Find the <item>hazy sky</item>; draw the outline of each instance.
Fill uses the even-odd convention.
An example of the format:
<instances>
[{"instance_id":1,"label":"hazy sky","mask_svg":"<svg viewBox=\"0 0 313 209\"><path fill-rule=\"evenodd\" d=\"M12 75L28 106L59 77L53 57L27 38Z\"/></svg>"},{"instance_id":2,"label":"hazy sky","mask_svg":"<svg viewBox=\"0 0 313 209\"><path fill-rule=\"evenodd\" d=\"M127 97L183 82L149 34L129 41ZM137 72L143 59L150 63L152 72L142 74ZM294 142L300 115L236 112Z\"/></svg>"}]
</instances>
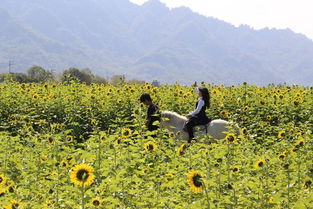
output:
<instances>
[{"instance_id":1,"label":"hazy sky","mask_svg":"<svg viewBox=\"0 0 313 209\"><path fill-rule=\"evenodd\" d=\"M302 33L313 40L313 0L159 0L164 3L169 7L188 6L194 11L206 16L216 17L217 18L233 24L237 26L241 24L246 24L256 29L267 27L272 28L277 28L281 29L288 28L298 33ZM129 0L140 5L148 0Z\"/></svg>"}]
</instances>

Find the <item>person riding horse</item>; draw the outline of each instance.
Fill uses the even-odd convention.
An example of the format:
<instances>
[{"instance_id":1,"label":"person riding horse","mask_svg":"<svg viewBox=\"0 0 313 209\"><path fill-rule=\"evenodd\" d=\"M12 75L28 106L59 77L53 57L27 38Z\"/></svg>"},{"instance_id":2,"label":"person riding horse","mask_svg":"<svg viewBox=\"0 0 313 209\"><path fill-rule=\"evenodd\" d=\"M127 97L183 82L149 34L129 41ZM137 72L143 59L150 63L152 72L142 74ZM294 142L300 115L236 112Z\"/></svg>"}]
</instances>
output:
<instances>
[{"instance_id":1,"label":"person riding horse","mask_svg":"<svg viewBox=\"0 0 313 209\"><path fill-rule=\"evenodd\" d=\"M205 88L200 88L197 86L197 82L195 82L193 86L194 86L195 90L198 94L198 100L196 104L196 109L188 114L187 117L188 119L185 124L184 131L188 132L189 136L188 143L191 143L194 137L194 132L193 128L198 125L205 125L210 122L210 118L206 116L206 108L210 108L210 95L208 89L204 87Z\"/></svg>"}]
</instances>

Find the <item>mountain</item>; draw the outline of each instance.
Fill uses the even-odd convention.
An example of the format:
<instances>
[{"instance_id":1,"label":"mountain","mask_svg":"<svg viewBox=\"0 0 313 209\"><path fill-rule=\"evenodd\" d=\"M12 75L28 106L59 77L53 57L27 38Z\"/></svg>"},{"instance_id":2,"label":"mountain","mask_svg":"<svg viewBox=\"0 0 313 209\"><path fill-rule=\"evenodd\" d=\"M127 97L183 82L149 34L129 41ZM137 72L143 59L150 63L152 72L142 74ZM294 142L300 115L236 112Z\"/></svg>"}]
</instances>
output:
<instances>
[{"instance_id":1,"label":"mountain","mask_svg":"<svg viewBox=\"0 0 313 209\"><path fill-rule=\"evenodd\" d=\"M288 29L284 30L270 29L254 30L248 26L235 27L228 23L217 19L202 16L185 7L170 9L158 0L151 0L140 6L125 0L55 0L51 1L43 0L0 0L0 71L6 71L7 67L3 64L11 60L15 61L14 71L25 71L34 64L61 72L68 67L89 68L98 75L105 76L116 74L124 74L129 78L135 78L147 80L158 80L164 83L180 82L184 84L191 84L194 80L228 84L247 82L262 85L270 83L298 83L304 85L313 85L313 41L303 35L295 33Z\"/></svg>"}]
</instances>

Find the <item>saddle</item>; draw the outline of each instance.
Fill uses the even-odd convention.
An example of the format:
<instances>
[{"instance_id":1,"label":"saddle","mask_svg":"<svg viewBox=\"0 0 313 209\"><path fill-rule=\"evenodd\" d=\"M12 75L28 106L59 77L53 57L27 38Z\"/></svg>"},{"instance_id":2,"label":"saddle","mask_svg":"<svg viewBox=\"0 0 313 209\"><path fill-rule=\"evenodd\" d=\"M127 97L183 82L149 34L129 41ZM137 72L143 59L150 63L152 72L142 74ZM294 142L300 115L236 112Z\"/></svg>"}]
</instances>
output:
<instances>
[{"instance_id":1,"label":"saddle","mask_svg":"<svg viewBox=\"0 0 313 209\"><path fill-rule=\"evenodd\" d=\"M212 120L212 118L208 116L208 122L204 125L198 125L194 127L194 132L200 131L203 132L205 131L206 134L208 132L208 128Z\"/></svg>"}]
</instances>

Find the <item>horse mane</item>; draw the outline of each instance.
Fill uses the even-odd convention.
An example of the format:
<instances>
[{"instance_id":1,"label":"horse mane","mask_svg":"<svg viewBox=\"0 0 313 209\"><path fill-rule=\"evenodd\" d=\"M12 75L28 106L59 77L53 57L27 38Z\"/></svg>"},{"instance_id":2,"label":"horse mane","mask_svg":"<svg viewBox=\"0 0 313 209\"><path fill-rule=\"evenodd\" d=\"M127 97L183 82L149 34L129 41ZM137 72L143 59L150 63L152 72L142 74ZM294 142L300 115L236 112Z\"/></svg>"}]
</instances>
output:
<instances>
[{"instance_id":1,"label":"horse mane","mask_svg":"<svg viewBox=\"0 0 313 209\"><path fill-rule=\"evenodd\" d=\"M182 120L186 120L188 119L184 116L182 116L175 112L171 111L164 111L162 112L161 113L161 117L164 117L170 119L170 120L175 118L176 119Z\"/></svg>"}]
</instances>

